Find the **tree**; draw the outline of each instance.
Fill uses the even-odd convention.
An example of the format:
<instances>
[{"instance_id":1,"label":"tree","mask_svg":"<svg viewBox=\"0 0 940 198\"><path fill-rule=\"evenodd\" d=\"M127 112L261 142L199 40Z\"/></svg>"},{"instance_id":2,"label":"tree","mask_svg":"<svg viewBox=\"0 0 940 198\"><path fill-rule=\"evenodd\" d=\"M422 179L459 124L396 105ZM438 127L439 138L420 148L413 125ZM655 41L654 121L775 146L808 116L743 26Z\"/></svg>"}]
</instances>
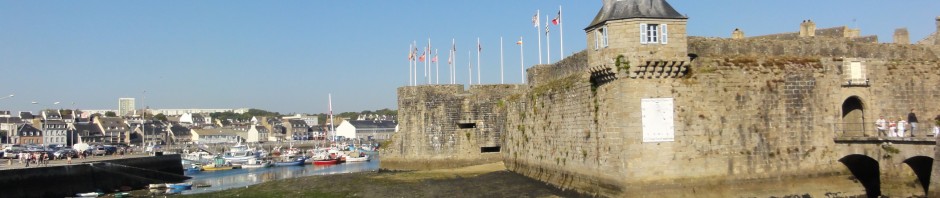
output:
<instances>
[{"instance_id":1,"label":"tree","mask_svg":"<svg viewBox=\"0 0 940 198\"><path fill-rule=\"evenodd\" d=\"M107 111L106 113L105 111L105 116L108 117L117 117L116 113L111 111Z\"/></svg>"},{"instance_id":2,"label":"tree","mask_svg":"<svg viewBox=\"0 0 940 198\"><path fill-rule=\"evenodd\" d=\"M162 113L158 113L160 114L154 115L154 117L155 119L165 122L167 121L167 116Z\"/></svg>"}]
</instances>

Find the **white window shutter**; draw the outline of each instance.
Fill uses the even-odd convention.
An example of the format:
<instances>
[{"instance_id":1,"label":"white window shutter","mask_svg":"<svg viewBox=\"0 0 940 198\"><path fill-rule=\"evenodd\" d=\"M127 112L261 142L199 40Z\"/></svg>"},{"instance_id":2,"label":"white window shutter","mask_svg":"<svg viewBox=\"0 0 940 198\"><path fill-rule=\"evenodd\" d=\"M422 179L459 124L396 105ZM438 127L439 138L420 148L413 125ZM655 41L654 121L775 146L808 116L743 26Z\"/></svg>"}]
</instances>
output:
<instances>
[{"instance_id":1,"label":"white window shutter","mask_svg":"<svg viewBox=\"0 0 940 198\"><path fill-rule=\"evenodd\" d=\"M661 39L660 39L662 44L667 44L668 39L668 29L667 24L662 24L660 25L661 31Z\"/></svg>"},{"instance_id":2,"label":"white window shutter","mask_svg":"<svg viewBox=\"0 0 940 198\"><path fill-rule=\"evenodd\" d=\"M609 31L606 25L605 27L604 25L603 30L603 47L605 47L605 48L609 46L608 43L608 31Z\"/></svg>"},{"instance_id":3,"label":"white window shutter","mask_svg":"<svg viewBox=\"0 0 940 198\"><path fill-rule=\"evenodd\" d=\"M595 37L594 48L596 50L600 48L599 40L600 42L600 29L597 30L593 32L595 32L594 39Z\"/></svg>"},{"instance_id":4,"label":"white window shutter","mask_svg":"<svg viewBox=\"0 0 940 198\"><path fill-rule=\"evenodd\" d=\"M647 44L647 24L643 23L641 23L640 26L640 43L643 44Z\"/></svg>"}]
</instances>

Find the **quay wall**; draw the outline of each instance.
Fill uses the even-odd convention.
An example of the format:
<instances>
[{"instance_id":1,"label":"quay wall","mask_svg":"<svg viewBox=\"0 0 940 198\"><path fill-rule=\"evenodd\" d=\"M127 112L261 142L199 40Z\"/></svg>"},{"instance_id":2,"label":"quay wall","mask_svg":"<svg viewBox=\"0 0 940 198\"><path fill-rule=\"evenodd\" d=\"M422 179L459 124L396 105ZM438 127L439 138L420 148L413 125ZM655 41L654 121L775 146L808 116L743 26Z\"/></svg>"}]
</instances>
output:
<instances>
[{"instance_id":1,"label":"quay wall","mask_svg":"<svg viewBox=\"0 0 940 198\"><path fill-rule=\"evenodd\" d=\"M182 175L181 159L179 155L159 156L111 160L71 165L0 170L0 186L0 198L9 197L72 197L79 193L94 192L98 191L107 192L124 187L135 189L140 189L151 183L159 183L180 182L189 178Z\"/></svg>"}]
</instances>

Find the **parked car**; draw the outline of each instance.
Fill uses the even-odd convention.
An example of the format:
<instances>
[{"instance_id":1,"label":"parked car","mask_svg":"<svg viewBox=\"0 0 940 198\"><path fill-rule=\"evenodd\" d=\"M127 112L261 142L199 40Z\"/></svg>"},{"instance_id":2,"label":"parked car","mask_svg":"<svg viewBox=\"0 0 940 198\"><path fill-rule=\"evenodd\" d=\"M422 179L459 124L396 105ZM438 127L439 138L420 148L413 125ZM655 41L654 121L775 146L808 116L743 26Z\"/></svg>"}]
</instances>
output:
<instances>
[{"instance_id":1,"label":"parked car","mask_svg":"<svg viewBox=\"0 0 940 198\"><path fill-rule=\"evenodd\" d=\"M74 158L78 157L78 152L73 149L64 148L66 149L62 149L55 151L53 155L55 159L64 159L68 157L72 157Z\"/></svg>"},{"instance_id":2,"label":"parked car","mask_svg":"<svg viewBox=\"0 0 940 198\"><path fill-rule=\"evenodd\" d=\"M10 149L12 150L4 150L2 157L2 158L13 159L17 159L20 152L20 151Z\"/></svg>"},{"instance_id":3,"label":"parked car","mask_svg":"<svg viewBox=\"0 0 940 198\"><path fill-rule=\"evenodd\" d=\"M107 148L106 150L105 147L97 147L92 151L92 155L103 155L101 156L108 154Z\"/></svg>"}]
</instances>

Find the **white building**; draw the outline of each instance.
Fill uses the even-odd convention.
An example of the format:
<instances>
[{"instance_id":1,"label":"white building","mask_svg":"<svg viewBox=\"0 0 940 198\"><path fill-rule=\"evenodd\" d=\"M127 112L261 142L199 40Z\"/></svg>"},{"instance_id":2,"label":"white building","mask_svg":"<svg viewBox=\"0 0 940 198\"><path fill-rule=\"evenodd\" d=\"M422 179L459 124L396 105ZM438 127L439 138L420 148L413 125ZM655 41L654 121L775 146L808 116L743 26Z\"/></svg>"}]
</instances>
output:
<instances>
[{"instance_id":1,"label":"white building","mask_svg":"<svg viewBox=\"0 0 940 198\"><path fill-rule=\"evenodd\" d=\"M396 131L397 125L396 121L380 120L344 120L340 125L335 128L336 135L351 139L362 138L369 139L367 138L378 139L388 139Z\"/></svg>"},{"instance_id":2,"label":"white building","mask_svg":"<svg viewBox=\"0 0 940 198\"><path fill-rule=\"evenodd\" d=\"M114 112L119 116L135 115L136 114L135 103L135 98L119 98L118 112Z\"/></svg>"}]
</instances>

